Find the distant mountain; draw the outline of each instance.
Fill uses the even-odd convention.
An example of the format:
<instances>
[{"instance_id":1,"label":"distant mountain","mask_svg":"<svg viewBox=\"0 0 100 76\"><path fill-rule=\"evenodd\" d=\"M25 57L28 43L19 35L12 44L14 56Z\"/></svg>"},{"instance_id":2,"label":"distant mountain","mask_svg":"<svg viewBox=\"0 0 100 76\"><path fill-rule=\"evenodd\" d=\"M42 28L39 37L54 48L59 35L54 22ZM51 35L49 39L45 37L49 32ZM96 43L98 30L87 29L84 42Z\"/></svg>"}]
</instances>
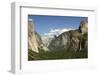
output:
<instances>
[{"instance_id":1,"label":"distant mountain","mask_svg":"<svg viewBox=\"0 0 100 76\"><path fill-rule=\"evenodd\" d=\"M74 30L72 30L65 32L54 38L51 42L48 47L50 51L59 51L64 50L69 51L67 50L78 51L83 49L87 49L88 43L88 36L87 38L88 32L88 25L87 21L81 21L78 29Z\"/></svg>"},{"instance_id":2,"label":"distant mountain","mask_svg":"<svg viewBox=\"0 0 100 76\"><path fill-rule=\"evenodd\" d=\"M54 38L52 38L45 36L40 38L42 39L42 41L44 45L44 46L48 47L48 46L52 40Z\"/></svg>"}]
</instances>

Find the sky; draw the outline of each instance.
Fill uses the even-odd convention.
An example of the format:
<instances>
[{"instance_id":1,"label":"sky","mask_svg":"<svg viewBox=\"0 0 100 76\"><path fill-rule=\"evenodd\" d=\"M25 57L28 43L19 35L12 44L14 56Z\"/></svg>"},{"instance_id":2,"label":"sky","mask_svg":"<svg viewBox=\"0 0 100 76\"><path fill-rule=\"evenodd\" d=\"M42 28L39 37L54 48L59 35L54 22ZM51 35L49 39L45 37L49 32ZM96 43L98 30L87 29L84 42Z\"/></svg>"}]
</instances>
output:
<instances>
[{"instance_id":1,"label":"sky","mask_svg":"<svg viewBox=\"0 0 100 76\"><path fill-rule=\"evenodd\" d=\"M81 21L83 20L87 20L88 18L87 17L83 17L69 16L52 16L48 15L50 16L44 15L28 15L28 19L31 19L33 22L35 26L34 27L36 31L37 32L42 36L47 36L52 37L52 36L61 34L63 32L68 31L73 29L77 29L78 28Z\"/></svg>"}]
</instances>

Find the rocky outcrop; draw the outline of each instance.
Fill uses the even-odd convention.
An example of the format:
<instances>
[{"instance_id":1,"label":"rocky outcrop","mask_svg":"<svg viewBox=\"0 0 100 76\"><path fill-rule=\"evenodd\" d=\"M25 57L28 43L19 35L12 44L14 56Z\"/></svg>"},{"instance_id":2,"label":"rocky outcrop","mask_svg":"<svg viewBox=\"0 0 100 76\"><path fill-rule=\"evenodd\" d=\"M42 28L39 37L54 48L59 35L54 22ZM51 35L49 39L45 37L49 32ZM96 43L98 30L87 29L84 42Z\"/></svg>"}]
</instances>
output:
<instances>
[{"instance_id":1,"label":"rocky outcrop","mask_svg":"<svg viewBox=\"0 0 100 76\"><path fill-rule=\"evenodd\" d=\"M81 51L83 49L87 49L88 43L88 36L87 38L88 34L88 25L87 21L82 21L81 23L80 21L80 25L79 28L75 30L71 30L63 33L61 34L57 37L56 37L53 39L48 47L51 51L59 51L64 50L69 51L67 50L77 51Z\"/></svg>"},{"instance_id":2,"label":"rocky outcrop","mask_svg":"<svg viewBox=\"0 0 100 76\"><path fill-rule=\"evenodd\" d=\"M34 51L35 52L39 52L38 48L41 46L42 42L40 35L36 32L33 26L34 26L34 24L32 20L29 20L28 23L28 49Z\"/></svg>"},{"instance_id":3,"label":"rocky outcrop","mask_svg":"<svg viewBox=\"0 0 100 76\"><path fill-rule=\"evenodd\" d=\"M79 29L82 34L84 34L88 33L88 22L86 21L81 21L80 24Z\"/></svg>"}]
</instances>

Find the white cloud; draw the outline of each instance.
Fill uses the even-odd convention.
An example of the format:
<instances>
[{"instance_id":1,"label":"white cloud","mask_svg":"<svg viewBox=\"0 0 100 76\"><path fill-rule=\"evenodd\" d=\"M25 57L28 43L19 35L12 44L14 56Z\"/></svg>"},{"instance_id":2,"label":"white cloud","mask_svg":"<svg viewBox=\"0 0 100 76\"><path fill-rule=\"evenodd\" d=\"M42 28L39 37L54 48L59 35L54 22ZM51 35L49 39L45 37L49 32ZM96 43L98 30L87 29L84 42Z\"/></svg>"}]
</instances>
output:
<instances>
[{"instance_id":1,"label":"white cloud","mask_svg":"<svg viewBox=\"0 0 100 76\"><path fill-rule=\"evenodd\" d=\"M64 32L71 30L73 30L73 28L64 28L62 29L51 29L48 33L44 33L45 36L50 37L54 37L55 34L57 36Z\"/></svg>"},{"instance_id":2,"label":"white cloud","mask_svg":"<svg viewBox=\"0 0 100 76\"><path fill-rule=\"evenodd\" d=\"M28 19L28 21L34 21L32 19Z\"/></svg>"}]
</instances>

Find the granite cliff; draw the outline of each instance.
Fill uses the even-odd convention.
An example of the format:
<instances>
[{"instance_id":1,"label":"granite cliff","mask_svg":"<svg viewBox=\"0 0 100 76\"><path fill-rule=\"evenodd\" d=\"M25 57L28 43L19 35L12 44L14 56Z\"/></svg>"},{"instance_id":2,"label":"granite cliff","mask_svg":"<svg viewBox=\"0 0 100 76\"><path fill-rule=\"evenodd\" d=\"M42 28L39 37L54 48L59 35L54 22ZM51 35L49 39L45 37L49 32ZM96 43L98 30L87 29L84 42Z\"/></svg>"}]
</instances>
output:
<instances>
[{"instance_id":1,"label":"granite cliff","mask_svg":"<svg viewBox=\"0 0 100 76\"><path fill-rule=\"evenodd\" d=\"M34 24L32 20L29 20L28 23L28 49L38 53L39 52L38 48L41 46L42 42L41 37L35 30L33 26L34 26Z\"/></svg>"},{"instance_id":2,"label":"granite cliff","mask_svg":"<svg viewBox=\"0 0 100 76\"><path fill-rule=\"evenodd\" d=\"M87 46L88 42L87 44L88 40L87 42L88 38L87 36L88 34L88 25L87 21L81 21L78 29L74 30L72 30L65 32L61 34L57 37L56 37L53 39L48 47L51 51L56 51L67 50L65 51L70 50L77 51L87 48L88 44Z\"/></svg>"}]
</instances>

